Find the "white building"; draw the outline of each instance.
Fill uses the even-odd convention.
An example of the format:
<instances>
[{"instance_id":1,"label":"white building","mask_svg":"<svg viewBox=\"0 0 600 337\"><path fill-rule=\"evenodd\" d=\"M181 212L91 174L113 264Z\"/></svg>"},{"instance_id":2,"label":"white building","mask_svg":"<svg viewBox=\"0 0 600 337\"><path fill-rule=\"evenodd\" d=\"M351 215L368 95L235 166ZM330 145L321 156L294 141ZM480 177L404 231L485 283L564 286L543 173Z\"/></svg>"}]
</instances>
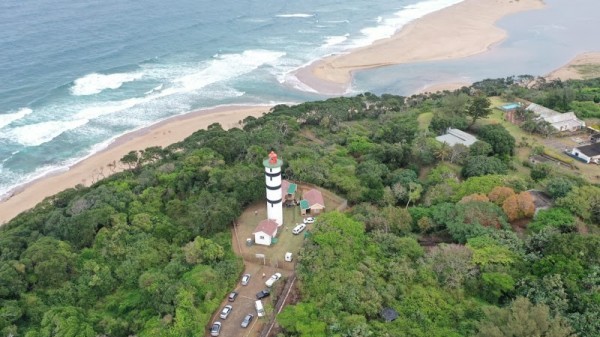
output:
<instances>
[{"instance_id":1,"label":"white building","mask_svg":"<svg viewBox=\"0 0 600 337\"><path fill-rule=\"evenodd\" d=\"M446 134L436 137L436 140L442 143L446 143L450 146L454 146L456 144L460 144L464 145L468 147L477 141L477 138L474 136L458 129L448 128Z\"/></svg>"},{"instance_id":2,"label":"white building","mask_svg":"<svg viewBox=\"0 0 600 337\"><path fill-rule=\"evenodd\" d=\"M253 234L255 243L262 245L270 246L274 237L276 237L278 230L278 224L274 220L266 219L261 221L255 229Z\"/></svg>"},{"instance_id":3,"label":"white building","mask_svg":"<svg viewBox=\"0 0 600 337\"><path fill-rule=\"evenodd\" d=\"M281 174L281 168L283 164L282 160L277 158L277 154L273 151L270 151L269 158L262 161L265 168L266 194L267 204L267 218L275 221L280 227L283 223L282 181Z\"/></svg>"},{"instance_id":4,"label":"white building","mask_svg":"<svg viewBox=\"0 0 600 337\"><path fill-rule=\"evenodd\" d=\"M571 153L574 156L579 158L587 163L592 163L600 164L600 143L595 143L588 145L574 148Z\"/></svg>"},{"instance_id":5,"label":"white building","mask_svg":"<svg viewBox=\"0 0 600 337\"><path fill-rule=\"evenodd\" d=\"M576 131L585 127L585 122L577 118L573 112L561 113L553 110L534 103L532 103L525 109L532 112L539 118L549 123L556 131L561 132L569 132Z\"/></svg>"}]
</instances>

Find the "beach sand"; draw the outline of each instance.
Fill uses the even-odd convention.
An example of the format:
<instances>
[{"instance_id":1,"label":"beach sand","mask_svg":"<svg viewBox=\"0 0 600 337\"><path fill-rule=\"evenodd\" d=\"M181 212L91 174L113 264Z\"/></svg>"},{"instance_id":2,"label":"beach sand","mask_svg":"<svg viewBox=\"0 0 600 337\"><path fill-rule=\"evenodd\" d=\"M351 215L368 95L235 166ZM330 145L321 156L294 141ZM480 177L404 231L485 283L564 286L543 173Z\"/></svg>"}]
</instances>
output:
<instances>
[{"instance_id":1,"label":"beach sand","mask_svg":"<svg viewBox=\"0 0 600 337\"><path fill-rule=\"evenodd\" d=\"M320 92L330 94L340 94L348 90L354 71L396 64L459 58L474 55L485 51L495 44L506 38L506 32L493 24L506 15L523 11L543 8L544 3L540 0L466 0L460 3L430 14L408 24L391 38L377 41L372 45L354 50L346 54L332 56L316 62L300 70L296 74L299 80Z\"/></svg>"},{"instance_id":2,"label":"beach sand","mask_svg":"<svg viewBox=\"0 0 600 337\"><path fill-rule=\"evenodd\" d=\"M577 56L567 64L545 76L549 80L553 80L558 79L562 80L577 79L587 79L600 77L600 52L590 52L588 53L584 53Z\"/></svg>"},{"instance_id":3,"label":"beach sand","mask_svg":"<svg viewBox=\"0 0 600 337\"><path fill-rule=\"evenodd\" d=\"M259 117L270 110L270 106L230 107L225 107L199 111L171 118L144 129L126 134L118 138L108 147L73 166L67 171L41 178L26 185L16 192L8 199L0 202L0 224L7 222L20 213L33 207L47 197L80 184L88 186L102 177L125 169L119 161L124 155L133 150L141 150L154 146L166 146L181 141L199 129L203 129L214 123L220 123L224 129L240 126L239 122L249 116ZM117 168L113 171L108 165L113 162L117 164Z\"/></svg>"}]
</instances>

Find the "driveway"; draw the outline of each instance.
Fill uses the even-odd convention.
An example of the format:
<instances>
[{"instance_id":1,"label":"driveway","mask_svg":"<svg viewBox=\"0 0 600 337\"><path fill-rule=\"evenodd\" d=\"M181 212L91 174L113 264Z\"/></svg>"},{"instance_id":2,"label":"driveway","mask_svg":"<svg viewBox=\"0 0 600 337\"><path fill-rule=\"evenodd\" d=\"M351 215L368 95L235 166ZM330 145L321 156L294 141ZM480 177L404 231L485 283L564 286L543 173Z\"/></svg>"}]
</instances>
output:
<instances>
[{"instance_id":1,"label":"driveway","mask_svg":"<svg viewBox=\"0 0 600 337\"><path fill-rule=\"evenodd\" d=\"M248 286L242 286L239 281L234 290L238 292L238 296L234 302L229 302L225 299L214 316L211 322L220 321L222 325L220 336L229 337L255 337L259 336L263 326L267 321L266 319L275 304L272 304L273 294L263 299L263 305L268 315L259 319L255 309L256 293L266 288L265 282L270 276L276 272L282 273L283 277L289 276L290 272L281 269L245 262L245 273L251 274L251 278ZM222 308L229 303L233 308L228 318L224 320L219 317ZM253 314L254 318L251 324L248 328L242 328L241 323L247 314ZM205 334L210 337L210 330ZM275 283L282 283L281 279ZM272 289L277 289L275 284ZM263 272L265 275L264 279L262 276Z\"/></svg>"}]
</instances>

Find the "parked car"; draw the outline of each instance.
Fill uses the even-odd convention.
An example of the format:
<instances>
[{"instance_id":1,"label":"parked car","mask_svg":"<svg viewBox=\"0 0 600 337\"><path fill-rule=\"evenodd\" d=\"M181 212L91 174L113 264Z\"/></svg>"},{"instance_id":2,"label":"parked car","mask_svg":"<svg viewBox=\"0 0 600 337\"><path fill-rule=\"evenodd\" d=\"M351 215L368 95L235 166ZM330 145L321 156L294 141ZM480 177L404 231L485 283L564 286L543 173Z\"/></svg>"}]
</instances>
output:
<instances>
[{"instance_id":1,"label":"parked car","mask_svg":"<svg viewBox=\"0 0 600 337\"><path fill-rule=\"evenodd\" d=\"M248 327L252 320L254 316L255 315L249 314L245 316L241 324L241 327L245 328Z\"/></svg>"},{"instance_id":2,"label":"parked car","mask_svg":"<svg viewBox=\"0 0 600 337\"><path fill-rule=\"evenodd\" d=\"M244 286L248 285L251 275L249 274L244 274L241 281L241 284Z\"/></svg>"},{"instance_id":3,"label":"parked car","mask_svg":"<svg viewBox=\"0 0 600 337\"><path fill-rule=\"evenodd\" d=\"M269 289L266 289L262 290L256 294L256 298L260 300L270 295L270 291Z\"/></svg>"},{"instance_id":4,"label":"parked car","mask_svg":"<svg viewBox=\"0 0 600 337\"><path fill-rule=\"evenodd\" d=\"M300 233L306 228L306 224L302 223L303 224L299 224L293 228L292 232L294 235L298 235Z\"/></svg>"},{"instance_id":5,"label":"parked car","mask_svg":"<svg viewBox=\"0 0 600 337\"><path fill-rule=\"evenodd\" d=\"M315 218L313 217L308 217L304 219L303 218L303 222L306 224L311 224L315 222Z\"/></svg>"},{"instance_id":6,"label":"parked car","mask_svg":"<svg viewBox=\"0 0 600 337\"><path fill-rule=\"evenodd\" d=\"M290 252L286 252L284 258L285 261L288 262L292 262L292 253Z\"/></svg>"},{"instance_id":7,"label":"parked car","mask_svg":"<svg viewBox=\"0 0 600 337\"><path fill-rule=\"evenodd\" d=\"M210 332L212 337L213 336L219 336L222 324L221 323L221 322L216 321L218 322L214 322L212 326Z\"/></svg>"},{"instance_id":8,"label":"parked car","mask_svg":"<svg viewBox=\"0 0 600 337\"><path fill-rule=\"evenodd\" d=\"M233 291L229 294L228 299L229 302L234 302L238 295L238 293L234 291Z\"/></svg>"},{"instance_id":9,"label":"parked car","mask_svg":"<svg viewBox=\"0 0 600 337\"><path fill-rule=\"evenodd\" d=\"M274 283L275 282L280 279L282 275L279 273L274 273L265 283L265 284L267 287L271 287Z\"/></svg>"},{"instance_id":10,"label":"parked car","mask_svg":"<svg viewBox=\"0 0 600 337\"><path fill-rule=\"evenodd\" d=\"M233 308L232 305L226 305L222 310L220 314L220 318L225 319L228 317L231 312Z\"/></svg>"}]
</instances>

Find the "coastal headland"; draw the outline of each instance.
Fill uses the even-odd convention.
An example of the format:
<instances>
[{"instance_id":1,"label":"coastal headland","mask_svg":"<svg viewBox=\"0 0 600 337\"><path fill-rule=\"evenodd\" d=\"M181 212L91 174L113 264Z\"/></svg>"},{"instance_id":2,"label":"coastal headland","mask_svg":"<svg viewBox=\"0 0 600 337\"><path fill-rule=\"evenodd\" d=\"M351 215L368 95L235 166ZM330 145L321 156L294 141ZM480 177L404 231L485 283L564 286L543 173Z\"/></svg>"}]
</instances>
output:
<instances>
[{"instance_id":1,"label":"coastal headland","mask_svg":"<svg viewBox=\"0 0 600 337\"><path fill-rule=\"evenodd\" d=\"M461 58L484 52L497 43L501 42L507 35L505 31L494 25L502 17L519 12L544 8L544 3L540 0L466 0L457 4L427 15L408 24L391 38L380 40L369 46L354 50L346 54L334 55L315 62L299 70L296 75L300 81L320 92L330 94L342 94L350 87L353 71L405 63Z\"/></svg>"},{"instance_id":2,"label":"coastal headland","mask_svg":"<svg viewBox=\"0 0 600 337\"><path fill-rule=\"evenodd\" d=\"M504 16L521 11L542 8L544 3L539 0L467 0L458 4L428 15L407 25L392 38L379 41L370 46L352 51L348 54L333 56L317 62L298 71L297 78L325 94L342 94L350 84L352 71L378 67L393 64L464 57L483 52L506 37L506 33L493 24ZM83 160L65 171L40 178L14 191L10 197L0 202L0 225L6 223L20 213L33 207L47 197L80 184L87 186L101 178L124 169L119 160L130 151L143 149L154 146L166 146L182 140L196 131L218 122L226 129L238 126L240 121L249 116L258 117L269 111L270 106L226 106L218 108L198 111L166 120L149 127L123 135L105 149ZM576 58L573 62L552 73L551 78L578 78L578 69L587 65L600 66L600 53L588 54ZM455 89L470 83L455 82L449 83L439 83L425 88L420 92Z\"/></svg>"}]
</instances>

